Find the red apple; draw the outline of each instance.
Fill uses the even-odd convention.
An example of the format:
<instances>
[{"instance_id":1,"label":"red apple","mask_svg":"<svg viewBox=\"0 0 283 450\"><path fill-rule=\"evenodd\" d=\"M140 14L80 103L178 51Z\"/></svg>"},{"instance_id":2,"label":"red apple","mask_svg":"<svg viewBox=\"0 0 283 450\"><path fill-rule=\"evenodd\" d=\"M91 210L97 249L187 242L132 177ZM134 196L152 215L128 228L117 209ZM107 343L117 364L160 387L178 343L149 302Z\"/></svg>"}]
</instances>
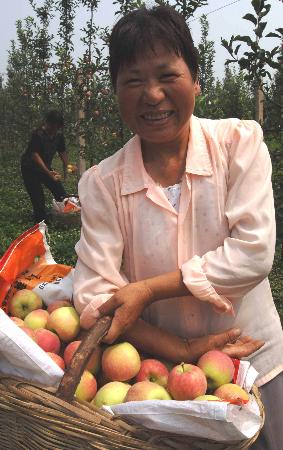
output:
<instances>
[{"instance_id":1,"label":"red apple","mask_svg":"<svg viewBox=\"0 0 283 450\"><path fill-rule=\"evenodd\" d=\"M63 370L65 370L65 364L63 358L58 355L58 354L50 352L47 352L47 353L54 362Z\"/></svg>"},{"instance_id":2,"label":"red apple","mask_svg":"<svg viewBox=\"0 0 283 450\"><path fill-rule=\"evenodd\" d=\"M36 330L35 331L35 341L44 351L58 354L60 350L61 344L59 337L56 334L49 330L45 329L38 329Z\"/></svg>"},{"instance_id":3,"label":"red apple","mask_svg":"<svg viewBox=\"0 0 283 450\"><path fill-rule=\"evenodd\" d=\"M80 382L75 392L75 397L80 400L91 402L95 396L95 395L97 391L97 383L95 378L94 375L89 372L89 371L85 370L82 375Z\"/></svg>"},{"instance_id":4,"label":"red apple","mask_svg":"<svg viewBox=\"0 0 283 450\"><path fill-rule=\"evenodd\" d=\"M24 321L25 326L26 326L34 330L37 329L42 328L46 328L47 322L49 317L49 313L46 310L42 309L36 309L28 314L25 318Z\"/></svg>"},{"instance_id":5,"label":"red apple","mask_svg":"<svg viewBox=\"0 0 283 450\"><path fill-rule=\"evenodd\" d=\"M156 359L145 359L141 361L141 367L136 377L136 381L138 382L146 380L153 382L165 387L167 386L167 383L169 372L167 368L163 363Z\"/></svg>"},{"instance_id":6,"label":"red apple","mask_svg":"<svg viewBox=\"0 0 283 450\"><path fill-rule=\"evenodd\" d=\"M182 364L176 366L171 370L169 374L167 387L169 392L175 400L192 400L197 397L206 393L207 387L207 383L206 378L203 372L200 368L195 365L182 363Z\"/></svg>"},{"instance_id":7,"label":"red apple","mask_svg":"<svg viewBox=\"0 0 283 450\"><path fill-rule=\"evenodd\" d=\"M31 290L27 289L22 289L17 291L9 300L8 303L8 310L11 315L19 318L24 319L31 311L42 308L43 304L41 297Z\"/></svg>"},{"instance_id":8,"label":"red apple","mask_svg":"<svg viewBox=\"0 0 283 450\"><path fill-rule=\"evenodd\" d=\"M171 400L172 398L164 387L152 382L146 380L136 383L130 387L125 398L124 402L136 401L153 400Z\"/></svg>"},{"instance_id":9,"label":"red apple","mask_svg":"<svg viewBox=\"0 0 283 450\"><path fill-rule=\"evenodd\" d=\"M53 303L48 305L47 310L50 315L54 310L55 310L62 307L67 306L72 306L72 305L69 299L61 299L63 300L58 300L54 302Z\"/></svg>"},{"instance_id":10,"label":"red apple","mask_svg":"<svg viewBox=\"0 0 283 450\"><path fill-rule=\"evenodd\" d=\"M218 350L211 350L202 355L198 361L197 366L202 369L207 379L208 389L211 391L222 385L230 382L233 378L235 369L232 359L227 355L223 352Z\"/></svg>"},{"instance_id":11,"label":"red apple","mask_svg":"<svg viewBox=\"0 0 283 450\"><path fill-rule=\"evenodd\" d=\"M59 335L60 340L67 343L72 341L76 337L79 332L80 328L80 321L79 316L74 307L70 306L69 308L65 306L57 309L52 312L49 317L47 328Z\"/></svg>"},{"instance_id":12,"label":"red apple","mask_svg":"<svg viewBox=\"0 0 283 450\"><path fill-rule=\"evenodd\" d=\"M225 401L235 403L247 403L249 400L249 396L247 392L242 388L239 385L231 383L227 383L222 385L215 390L214 395Z\"/></svg>"},{"instance_id":13,"label":"red apple","mask_svg":"<svg viewBox=\"0 0 283 450\"><path fill-rule=\"evenodd\" d=\"M104 405L112 405L122 403L124 402L126 395L131 386L131 385L126 383L117 381L113 381L106 384L101 387L97 392L92 402L95 406L100 407Z\"/></svg>"},{"instance_id":14,"label":"red apple","mask_svg":"<svg viewBox=\"0 0 283 450\"><path fill-rule=\"evenodd\" d=\"M97 374L100 368L101 356L102 352L101 347L97 346L90 357L86 367L87 370L94 374ZM64 354L64 359L66 367L69 367L71 361L73 357L81 342L80 340L76 340L78 341L73 341L68 344L65 349Z\"/></svg>"},{"instance_id":15,"label":"red apple","mask_svg":"<svg viewBox=\"0 0 283 450\"><path fill-rule=\"evenodd\" d=\"M124 342L113 345L109 347L103 352L102 359L102 369L106 378L112 381L127 381L136 376L139 371L141 366L141 362L139 354L133 345L127 342Z\"/></svg>"}]
</instances>

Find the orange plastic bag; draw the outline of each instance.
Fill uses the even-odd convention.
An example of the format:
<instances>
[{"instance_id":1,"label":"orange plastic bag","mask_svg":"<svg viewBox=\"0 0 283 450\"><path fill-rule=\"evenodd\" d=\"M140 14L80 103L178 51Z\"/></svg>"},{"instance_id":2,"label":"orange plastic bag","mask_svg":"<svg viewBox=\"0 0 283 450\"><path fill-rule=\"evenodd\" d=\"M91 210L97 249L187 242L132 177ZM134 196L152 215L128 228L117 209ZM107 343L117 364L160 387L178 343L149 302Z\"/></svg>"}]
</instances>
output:
<instances>
[{"instance_id":1,"label":"orange plastic bag","mask_svg":"<svg viewBox=\"0 0 283 450\"><path fill-rule=\"evenodd\" d=\"M52 257L46 237L47 226L42 221L26 231L17 238L9 247L3 256L0 260L0 307L6 311L8 299L13 295L16 290L25 288L33 290L40 295L46 305L53 303L55 300L68 299L72 299L72 281L73 271L72 267L56 263Z\"/></svg>"}]
</instances>

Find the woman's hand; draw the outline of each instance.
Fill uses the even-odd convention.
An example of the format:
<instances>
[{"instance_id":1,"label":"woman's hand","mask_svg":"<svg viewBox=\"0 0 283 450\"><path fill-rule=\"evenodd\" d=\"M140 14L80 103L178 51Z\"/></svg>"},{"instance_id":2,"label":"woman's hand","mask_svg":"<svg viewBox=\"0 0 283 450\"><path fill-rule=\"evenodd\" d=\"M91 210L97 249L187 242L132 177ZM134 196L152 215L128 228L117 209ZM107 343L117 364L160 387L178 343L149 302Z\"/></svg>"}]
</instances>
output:
<instances>
[{"instance_id":1,"label":"woman's hand","mask_svg":"<svg viewBox=\"0 0 283 450\"><path fill-rule=\"evenodd\" d=\"M110 329L104 339L104 342L110 344L114 342L117 338L131 327L141 315L146 306L152 301L153 297L152 292L145 282L141 282L131 283L122 288L113 295L107 302L100 306L98 310L101 316L109 315L114 317L113 318Z\"/></svg>"},{"instance_id":2,"label":"woman's hand","mask_svg":"<svg viewBox=\"0 0 283 450\"><path fill-rule=\"evenodd\" d=\"M231 357L240 359L244 357L246 357L250 355L259 349L264 345L264 341L260 340L256 340L252 338L249 336L241 336L233 343L227 343L222 349L222 351Z\"/></svg>"},{"instance_id":3,"label":"woman's hand","mask_svg":"<svg viewBox=\"0 0 283 450\"><path fill-rule=\"evenodd\" d=\"M52 170L49 172L51 177L56 181L60 181L62 177L61 176L59 172L54 170Z\"/></svg>"},{"instance_id":4,"label":"woman's hand","mask_svg":"<svg viewBox=\"0 0 283 450\"><path fill-rule=\"evenodd\" d=\"M263 346L264 342L260 340L255 340L248 336L241 336L241 331L236 328L232 328L223 332L185 341L186 348L186 352L188 356L188 360L193 362L198 360L200 356L201 356L208 351L216 349L222 351L231 357L240 359L249 356Z\"/></svg>"}]
</instances>

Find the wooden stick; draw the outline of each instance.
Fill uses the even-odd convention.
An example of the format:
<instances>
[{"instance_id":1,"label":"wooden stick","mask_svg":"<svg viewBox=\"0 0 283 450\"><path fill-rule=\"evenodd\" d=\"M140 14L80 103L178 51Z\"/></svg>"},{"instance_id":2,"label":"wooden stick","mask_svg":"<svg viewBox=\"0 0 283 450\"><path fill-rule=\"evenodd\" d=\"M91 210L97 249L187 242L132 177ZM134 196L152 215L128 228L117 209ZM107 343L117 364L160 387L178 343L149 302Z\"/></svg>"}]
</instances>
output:
<instances>
[{"instance_id":1,"label":"wooden stick","mask_svg":"<svg viewBox=\"0 0 283 450\"><path fill-rule=\"evenodd\" d=\"M89 357L105 335L110 327L112 318L107 316L100 319L97 322L86 334L74 355L69 366L66 371L62 379L56 394L59 398L63 399L69 402L73 401L74 394L79 383L83 372L87 364Z\"/></svg>"}]
</instances>

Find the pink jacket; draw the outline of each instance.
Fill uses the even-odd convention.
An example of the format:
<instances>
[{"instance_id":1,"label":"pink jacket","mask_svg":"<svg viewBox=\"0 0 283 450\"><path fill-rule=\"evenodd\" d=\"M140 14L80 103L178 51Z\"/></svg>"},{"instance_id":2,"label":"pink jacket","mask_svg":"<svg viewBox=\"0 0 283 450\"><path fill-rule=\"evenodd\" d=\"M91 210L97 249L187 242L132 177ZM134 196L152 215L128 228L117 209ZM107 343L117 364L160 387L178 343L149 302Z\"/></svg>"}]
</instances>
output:
<instances>
[{"instance_id":1,"label":"pink jacket","mask_svg":"<svg viewBox=\"0 0 283 450\"><path fill-rule=\"evenodd\" d=\"M157 186L146 172L143 163L139 137L135 136L118 152L87 171L80 180L79 193L82 209L82 224L81 237L75 248L78 256L74 282L74 297L75 305L80 314L90 314L125 284L175 270L181 268L184 282L193 295L154 302L143 314L144 319L177 335L188 338L200 336L226 329L235 325L240 327L244 333L265 341L266 345L249 359L259 372L258 385L264 384L283 370L283 334L280 320L273 301L267 276L272 266L275 242L275 226L270 157L263 141L261 128L256 122L231 119L213 121L192 116L185 174L182 181L179 213L174 209L167 199L161 187ZM213 307L220 301L231 302L236 316L217 313Z\"/></svg>"}]
</instances>

